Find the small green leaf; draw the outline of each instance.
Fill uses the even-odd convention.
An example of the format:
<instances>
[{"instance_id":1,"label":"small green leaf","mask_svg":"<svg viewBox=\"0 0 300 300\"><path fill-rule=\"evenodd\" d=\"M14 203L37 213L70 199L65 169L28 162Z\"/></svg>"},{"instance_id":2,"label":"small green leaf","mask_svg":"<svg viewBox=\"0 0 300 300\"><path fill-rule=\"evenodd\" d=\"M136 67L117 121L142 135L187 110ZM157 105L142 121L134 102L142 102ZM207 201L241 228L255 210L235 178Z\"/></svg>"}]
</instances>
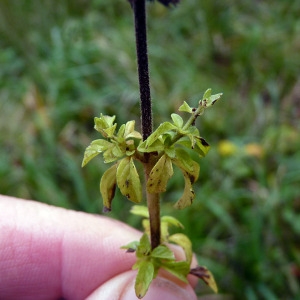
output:
<instances>
[{"instance_id":1,"label":"small green leaf","mask_svg":"<svg viewBox=\"0 0 300 300\"><path fill-rule=\"evenodd\" d=\"M169 241L174 243L182 247L184 251L186 256L186 260L189 265L191 264L193 252L192 254L192 244L190 240L186 235L179 233L175 234L174 234L169 237Z\"/></svg>"},{"instance_id":2,"label":"small green leaf","mask_svg":"<svg viewBox=\"0 0 300 300\"><path fill-rule=\"evenodd\" d=\"M154 277L154 266L152 262L150 261L143 261L141 262L140 262L138 267L138 271L135 283L135 290L136 296L140 299L144 297L147 292L150 285Z\"/></svg>"},{"instance_id":3,"label":"small green leaf","mask_svg":"<svg viewBox=\"0 0 300 300\"><path fill-rule=\"evenodd\" d=\"M110 145L108 149L103 153L104 162L107 163L109 163L117 160L121 158L124 154L120 148L116 143L110 143Z\"/></svg>"},{"instance_id":4,"label":"small green leaf","mask_svg":"<svg viewBox=\"0 0 300 300\"><path fill-rule=\"evenodd\" d=\"M151 251L151 246L149 238L147 234L145 233L141 236L140 242L137 248L136 254L138 258L144 258L144 257L149 255Z\"/></svg>"},{"instance_id":5,"label":"small green leaf","mask_svg":"<svg viewBox=\"0 0 300 300\"><path fill-rule=\"evenodd\" d=\"M146 139L146 146L148 146L148 147L154 143L161 135L171 130L175 130L178 128L169 122L165 122L161 124L160 124L158 128Z\"/></svg>"},{"instance_id":6,"label":"small green leaf","mask_svg":"<svg viewBox=\"0 0 300 300\"><path fill-rule=\"evenodd\" d=\"M191 179L190 178L188 173L184 171L183 172L185 183L184 191L182 197L175 203L174 207L177 209L183 209L191 205L195 197L195 193L192 187Z\"/></svg>"},{"instance_id":7,"label":"small green leaf","mask_svg":"<svg viewBox=\"0 0 300 300\"><path fill-rule=\"evenodd\" d=\"M147 152L145 153L156 152L163 151L165 147L161 139L157 139L157 140L153 142L149 147L147 144L147 140L146 140L139 145L137 149L141 152Z\"/></svg>"},{"instance_id":8,"label":"small green leaf","mask_svg":"<svg viewBox=\"0 0 300 300\"><path fill-rule=\"evenodd\" d=\"M120 162L117 169L117 183L120 190L122 194L128 198L130 200L136 203L137 203L141 202L142 198L142 192L140 179L132 158L130 157L124 157Z\"/></svg>"},{"instance_id":9,"label":"small green leaf","mask_svg":"<svg viewBox=\"0 0 300 300\"><path fill-rule=\"evenodd\" d=\"M193 111L191 107L187 104L188 103L184 101L184 103L180 106L178 110L184 112L192 113Z\"/></svg>"},{"instance_id":10,"label":"small green leaf","mask_svg":"<svg viewBox=\"0 0 300 300\"><path fill-rule=\"evenodd\" d=\"M168 225L172 225L177 227L184 228L183 224L178 220L175 218L171 216L163 216L161 219L162 222L166 222Z\"/></svg>"},{"instance_id":11,"label":"small green leaf","mask_svg":"<svg viewBox=\"0 0 300 300\"><path fill-rule=\"evenodd\" d=\"M212 89L210 88L208 89L204 92L202 100L208 99L211 95L211 93Z\"/></svg>"},{"instance_id":12,"label":"small green leaf","mask_svg":"<svg viewBox=\"0 0 300 300\"><path fill-rule=\"evenodd\" d=\"M175 260L175 258L174 254L168 247L164 245L161 245L157 247L151 252L151 257L160 259L169 260Z\"/></svg>"},{"instance_id":13,"label":"small green leaf","mask_svg":"<svg viewBox=\"0 0 300 300\"><path fill-rule=\"evenodd\" d=\"M183 126L183 119L177 114L173 113L172 115L171 113L171 117L175 126L181 129Z\"/></svg>"},{"instance_id":14,"label":"small green leaf","mask_svg":"<svg viewBox=\"0 0 300 300\"><path fill-rule=\"evenodd\" d=\"M101 113L100 118L95 117L94 120L95 126L93 127L105 137L105 138L110 137L113 135L116 128L117 124L114 124L115 116L110 116L102 115Z\"/></svg>"},{"instance_id":15,"label":"small green leaf","mask_svg":"<svg viewBox=\"0 0 300 300\"><path fill-rule=\"evenodd\" d=\"M101 178L100 185L100 190L103 200L103 204L106 212L111 210L111 203L113 199L115 193L116 185L116 180L117 164L115 164L106 170Z\"/></svg>"},{"instance_id":16,"label":"small green leaf","mask_svg":"<svg viewBox=\"0 0 300 300\"><path fill-rule=\"evenodd\" d=\"M136 251L138 247L139 243L139 241L135 241L131 242L126 245L119 247L122 249L132 250ZM133 251L128 251L131 252Z\"/></svg>"},{"instance_id":17,"label":"small green leaf","mask_svg":"<svg viewBox=\"0 0 300 300\"><path fill-rule=\"evenodd\" d=\"M201 279L216 293L218 292L218 288L213 275L206 267L202 266L199 266L190 270L190 274L196 276Z\"/></svg>"},{"instance_id":18,"label":"small green leaf","mask_svg":"<svg viewBox=\"0 0 300 300\"><path fill-rule=\"evenodd\" d=\"M167 183L170 178L173 174L173 169L171 160L168 156L164 154L158 161L152 169L149 176L147 183L147 191L150 193L161 193L165 191L166 189Z\"/></svg>"},{"instance_id":19,"label":"small green leaf","mask_svg":"<svg viewBox=\"0 0 300 300\"><path fill-rule=\"evenodd\" d=\"M113 145L109 142L105 140L101 139L96 139L98 140L95 140L87 147L85 151L84 156L82 163L82 167L86 165L89 161L99 154L103 152Z\"/></svg>"},{"instance_id":20,"label":"small green leaf","mask_svg":"<svg viewBox=\"0 0 300 300\"><path fill-rule=\"evenodd\" d=\"M166 261L162 263L161 267L163 268L181 280L186 283L188 282L187 280L187 276L189 273L190 269L190 265L185 261Z\"/></svg>"},{"instance_id":21,"label":"small green leaf","mask_svg":"<svg viewBox=\"0 0 300 300\"><path fill-rule=\"evenodd\" d=\"M196 137L195 141L196 141L194 149L201 157L205 157L207 154L210 148L209 144L201 137Z\"/></svg>"},{"instance_id":22,"label":"small green leaf","mask_svg":"<svg viewBox=\"0 0 300 300\"><path fill-rule=\"evenodd\" d=\"M132 214L140 216L147 218L149 218L149 214L148 209L146 206L138 205L133 205L130 211Z\"/></svg>"}]
</instances>

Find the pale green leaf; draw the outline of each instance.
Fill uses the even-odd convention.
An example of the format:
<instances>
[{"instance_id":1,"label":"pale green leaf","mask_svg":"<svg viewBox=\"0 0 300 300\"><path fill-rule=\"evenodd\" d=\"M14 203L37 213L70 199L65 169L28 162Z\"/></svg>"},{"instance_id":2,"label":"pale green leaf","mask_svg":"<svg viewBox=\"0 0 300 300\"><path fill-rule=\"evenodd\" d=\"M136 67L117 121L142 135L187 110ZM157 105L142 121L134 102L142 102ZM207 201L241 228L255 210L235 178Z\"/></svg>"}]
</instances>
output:
<instances>
[{"instance_id":1,"label":"pale green leaf","mask_svg":"<svg viewBox=\"0 0 300 300\"><path fill-rule=\"evenodd\" d=\"M161 124L160 124L158 128L146 139L146 146L150 146L163 134L171 130L176 130L177 128L177 127L169 122L165 122Z\"/></svg>"},{"instance_id":2,"label":"pale green leaf","mask_svg":"<svg viewBox=\"0 0 300 300\"><path fill-rule=\"evenodd\" d=\"M163 216L161 219L162 222L166 222L168 225L172 225L177 227L184 228L183 224L178 220L175 218L171 216Z\"/></svg>"},{"instance_id":3,"label":"pale green leaf","mask_svg":"<svg viewBox=\"0 0 300 300\"><path fill-rule=\"evenodd\" d=\"M211 95L211 93L212 89L210 88L206 90L203 95L202 100L208 99Z\"/></svg>"},{"instance_id":4,"label":"pale green leaf","mask_svg":"<svg viewBox=\"0 0 300 300\"><path fill-rule=\"evenodd\" d=\"M161 139L157 139L157 140L153 142L149 147L147 144L147 140L141 143L140 144L137 149L141 152L147 152L145 153L156 152L163 151L165 147Z\"/></svg>"},{"instance_id":5,"label":"pale green leaf","mask_svg":"<svg viewBox=\"0 0 300 300\"><path fill-rule=\"evenodd\" d=\"M120 139L124 138L125 128L125 124L122 124L119 129L118 132L117 137Z\"/></svg>"},{"instance_id":6,"label":"pale green leaf","mask_svg":"<svg viewBox=\"0 0 300 300\"><path fill-rule=\"evenodd\" d=\"M137 257L140 258L144 258L144 257L149 255L151 251L151 246L149 238L147 234L145 233L144 233L141 238L138 246L136 252Z\"/></svg>"},{"instance_id":7,"label":"pale green leaf","mask_svg":"<svg viewBox=\"0 0 300 300\"><path fill-rule=\"evenodd\" d=\"M191 205L195 197L195 193L192 187L191 179L190 178L188 173L184 171L183 172L185 183L184 191L182 197L175 203L174 207L177 209L183 209Z\"/></svg>"},{"instance_id":8,"label":"pale green leaf","mask_svg":"<svg viewBox=\"0 0 300 300\"><path fill-rule=\"evenodd\" d=\"M131 249L135 251L136 251L137 247L138 249L139 241L135 241L128 243L129 244L119 247L122 249L132 250Z\"/></svg>"},{"instance_id":9,"label":"pale green leaf","mask_svg":"<svg viewBox=\"0 0 300 300\"><path fill-rule=\"evenodd\" d=\"M107 149L113 145L111 143L107 141L102 139L97 139L99 140L94 140L86 149L84 155L84 157L82 163L82 167L86 165L90 160L99 154L103 152Z\"/></svg>"},{"instance_id":10,"label":"pale green leaf","mask_svg":"<svg viewBox=\"0 0 300 300\"><path fill-rule=\"evenodd\" d=\"M151 257L160 259L169 260L175 260L175 258L174 253L166 246L164 245L160 245L154 249L151 253Z\"/></svg>"},{"instance_id":11,"label":"pale green leaf","mask_svg":"<svg viewBox=\"0 0 300 300\"><path fill-rule=\"evenodd\" d=\"M183 125L183 119L177 114L173 113L172 115L171 113L171 117L175 126L181 129Z\"/></svg>"},{"instance_id":12,"label":"pale green leaf","mask_svg":"<svg viewBox=\"0 0 300 300\"><path fill-rule=\"evenodd\" d=\"M184 251L186 256L186 260L189 265L191 264L193 252L192 251L192 244L189 238L185 235L181 233L176 233L178 234L174 234L169 237L169 241L174 243L182 247Z\"/></svg>"},{"instance_id":13,"label":"pale green leaf","mask_svg":"<svg viewBox=\"0 0 300 300\"><path fill-rule=\"evenodd\" d=\"M154 277L154 266L152 262L148 261L144 261L139 263L138 271L135 283L135 292L138 299L140 299L144 297Z\"/></svg>"},{"instance_id":14,"label":"pale green leaf","mask_svg":"<svg viewBox=\"0 0 300 300\"><path fill-rule=\"evenodd\" d=\"M188 282L187 280L187 276L189 273L190 269L190 265L185 261L166 261L160 266L181 280L186 283Z\"/></svg>"},{"instance_id":15,"label":"pale green leaf","mask_svg":"<svg viewBox=\"0 0 300 300\"><path fill-rule=\"evenodd\" d=\"M111 203L115 194L116 184L116 180L117 164L115 164L105 171L101 178L100 185L100 191L103 199L103 203L105 211L110 211L111 209Z\"/></svg>"},{"instance_id":16,"label":"pale green leaf","mask_svg":"<svg viewBox=\"0 0 300 300\"><path fill-rule=\"evenodd\" d=\"M132 158L130 157L124 157L120 162L117 169L117 183L120 190L122 194L128 198L130 200L136 203L137 203L141 202L142 198L142 191L140 179Z\"/></svg>"},{"instance_id":17,"label":"pale green leaf","mask_svg":"<svg viewBox=\"0 0 300 300\"><path fill-rule=\"evenodd\" d=\"M200 137L196 137L195 141L196 141L194 148L195 151L202 157L206 156L210 148L209 144L204 139Z\"/></svg>"},{"instance_id":18,"label":"pale green leaf","mask_svg":"<svg viewBox=\"0 0 300 300\"><path fill-rule=\"evenodd\" d=\"M173 175L173 169L171 160L168 156L164 154L158 161L152 169L149 176L147 183L147 191L150 193L161 193L165 191L166 189L167 183L172 175Z\"/></svg>"},{"instance_id":19,"label":"pale green leaf","mask_svg":"<svg viewBox=\"0 0 300 300\"><path fill-rule=\"evenodd\" d=\"M187 104L188 103L184 101L184 103L180 106L178 110L184 112L192 113L193 111L191 107Z\"/></svg>"},{"instance_id":20,"label":"pale green leaf","mask_svg":"<svg viewBox=\"0 0 300 300\"><path fill-rule=\"evenodd\" d=\"M94 120L95 126L93 127L105 137L111 136L113 135L114 131L116 128L117 124L114 124L115 116L110 116L102 115L101 113L100 118L95 117ZM109 131L106 131L107 130Z\"/></svg>"},{"instance_id":21,"label":"pale green leaf","mask_svg":"<svg viewBox=\"0 0 300 300\"><path fill-rule=\"evenodd\" d=\"M130 211L130 213L147 218L149 218L149 214L148 209L146 206L138 205L133 205Z\"/></svg>"}]
</instances>

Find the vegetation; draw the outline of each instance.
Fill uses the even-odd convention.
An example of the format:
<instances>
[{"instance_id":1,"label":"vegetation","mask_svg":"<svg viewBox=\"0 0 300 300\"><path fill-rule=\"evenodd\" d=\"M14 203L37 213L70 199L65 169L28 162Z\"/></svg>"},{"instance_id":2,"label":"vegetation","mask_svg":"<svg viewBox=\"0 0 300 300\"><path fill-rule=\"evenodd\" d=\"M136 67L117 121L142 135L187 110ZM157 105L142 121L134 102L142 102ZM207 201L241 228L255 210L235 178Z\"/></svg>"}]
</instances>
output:
<instances>
[{"instance_id":1,"label":"vegetation","mask_svg":"<svg viewBox=\"0 0 300 300\"><path fill-rule=\"evenodd\" d=\"M184 233L191 238L194 250L203 264L213 271L221 294L236 299L297 299L300 295L300 263L299 224L300 194L299 81L300 1L248 1L202 1L184 0L179 9L169 10L158 4L149 4L149 52L155 124L160 124L181 105L182 100L191 99L190 104L196 104L208 86L224 93L224 100L218 103L217 109L211 110L200 121L201 132L213 146L206 158L202 161L199 185L195 185L196 199L191 207L174 215L185 225ZM103 0L85 1L61 1L54 6L50 0L22 2L14 0L0 2L0 115L0 193L34 199L60 206L96 213L102 210L102 200L99 194L99 176L105 172L105 165L100 161L81 169L82 153L91 140L99 138L93 128L93 117L100 114L117 115L120 125L130 119L139 122L138 85L136 78L135 43L132 32L133 20L126 0L114 0L114 6ZM172 203L180 197L184 183L179 171L169 182L168 187L173 192L163 195L162 214L174 214ZM132 203L121 201L122 195L117 192L111 216L139 226L140 218L127 214ZM199 287L199 295L207 292L204 284Z\"/></svg>"}]
</instances>

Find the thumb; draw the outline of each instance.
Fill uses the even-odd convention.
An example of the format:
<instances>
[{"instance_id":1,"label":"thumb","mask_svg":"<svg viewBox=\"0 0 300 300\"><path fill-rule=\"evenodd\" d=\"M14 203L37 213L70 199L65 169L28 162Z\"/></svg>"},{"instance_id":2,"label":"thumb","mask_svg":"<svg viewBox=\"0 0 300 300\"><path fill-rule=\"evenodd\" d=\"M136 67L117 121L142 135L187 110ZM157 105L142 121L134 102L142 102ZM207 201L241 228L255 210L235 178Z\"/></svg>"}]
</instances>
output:
<instances>
[{"instance_id":1,"label":"thumb","mask_svg":"<svg viewBox=\"0 0 300 300\"><path fill-rule=\"evenodd\" d=\"M86 300L133 300L138 299L135 294L134 285L135 283L136 271L129 271L124 273L120 274L109 280L94 291ZM196 300L197 298L193 289L189 284L178 285L169 279L162 277L158 277L153 280L146 295L142 300L181 300L183 299Z\"/></svg>"}]
</instances>

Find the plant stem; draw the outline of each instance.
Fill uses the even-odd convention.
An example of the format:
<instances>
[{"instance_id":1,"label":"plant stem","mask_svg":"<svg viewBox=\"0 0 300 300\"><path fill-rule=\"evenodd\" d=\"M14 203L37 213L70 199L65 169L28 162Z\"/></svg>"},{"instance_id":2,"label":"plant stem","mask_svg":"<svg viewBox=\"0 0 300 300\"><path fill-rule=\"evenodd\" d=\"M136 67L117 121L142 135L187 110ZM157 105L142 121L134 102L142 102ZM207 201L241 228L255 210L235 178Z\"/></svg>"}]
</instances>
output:
<instances>
[{"instance_id":1,"label":"plant stem","mask_svg":"<svg viewBox=\"0 0 300 300\"><path fill-rule=\"evenodd\" d=\"M143 140L147 139L147 138L152 132L152 113L151 100L149 78L148 58L147 47L147 40L146 17L146 13L145 0L133 0L132 5L134 13L135 24L136 46L137 59L139 79L140 93L141 119Z\"/></svg>"},{"instance_id":2,"label":"plant stem","mask_svg":"<svg viewBox=\"0 0 300 300\"><path fill-rule=\"evenodd\" d=\"M136 49L138 69L140 92L141 122L143 140L145 140L152 134L152 112L150 88L147 46L146 12L145 0L130 0L133 9L135 22ZM147 202L149 214L151 247L153 249L160 245L160 238L161 234L160 225L160 203L159 194L151 194L147 192ZM147 180L154 164L151 158L151 154L146 154L145 157L144 167L146 180Z\"/></svg>"}]
</instances>

